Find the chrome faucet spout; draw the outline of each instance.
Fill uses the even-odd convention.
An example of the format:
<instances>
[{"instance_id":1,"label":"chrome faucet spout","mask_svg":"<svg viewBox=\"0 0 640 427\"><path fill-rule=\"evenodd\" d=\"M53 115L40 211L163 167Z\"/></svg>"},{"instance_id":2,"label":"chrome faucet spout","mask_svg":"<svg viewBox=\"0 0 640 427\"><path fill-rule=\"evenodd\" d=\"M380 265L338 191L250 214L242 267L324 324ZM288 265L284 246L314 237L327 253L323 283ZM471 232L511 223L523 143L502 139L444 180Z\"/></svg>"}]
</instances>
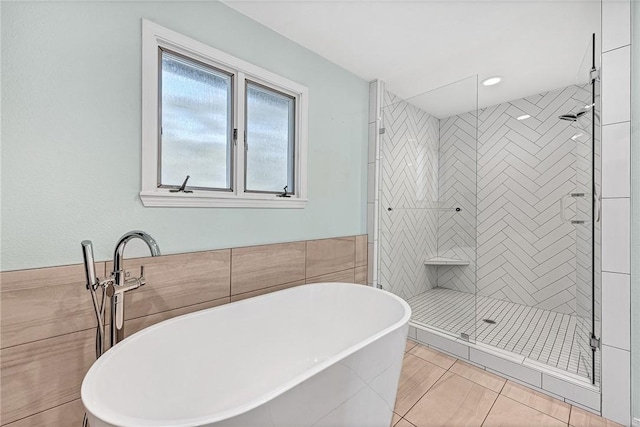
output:
<instances>
[{"instance_id":1,"label":"chrome faucet spout","mask_svg":"<svg viewBox=\"0 0 640 427\"><path fill-rule=\"evenodd\" d=\"M114 272L120 269L115 267L121 267L122 265L124 252L126 244L131 240L136 238L140 239L146 243L152 256L157 256L161 255L160 249L155 239L145 232L140 230L134 230L124 234L118 241L114 253Z\"/></svg>"},{"instance_id":2,"label":"chrome faucet spout","mask_svg":"<svg viewBox=\"0 0 640 427\"><path fill-rule=\"evenodd\" d=\"M118 241L114 250L113 269L112 275L113 283L107 290L107 295L111 297L111 331L110 338L112 347L124 338L124 293L137 288L145 284L144 270L142 267L140 277L133 279L127 279L124 270L124 253L126 245L132 239L139 239L146 243L153 257L161 255L160 249L155 239L145 232L140 230L134 230L124 234Z\"/></svg>"}]
</instances>

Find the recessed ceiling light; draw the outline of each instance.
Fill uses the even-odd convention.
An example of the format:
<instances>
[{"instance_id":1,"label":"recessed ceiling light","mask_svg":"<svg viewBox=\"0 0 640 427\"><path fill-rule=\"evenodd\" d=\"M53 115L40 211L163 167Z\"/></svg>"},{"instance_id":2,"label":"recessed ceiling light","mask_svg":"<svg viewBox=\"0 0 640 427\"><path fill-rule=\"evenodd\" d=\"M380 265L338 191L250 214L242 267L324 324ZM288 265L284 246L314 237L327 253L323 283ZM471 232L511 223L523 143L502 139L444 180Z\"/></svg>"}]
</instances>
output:
<instances>
[{"instance_id":1,"label":"recessed ceiling light","mask_svg":"<svg viewBox=\"0 0 640 427\"><path fill-rule=\"evenodd\" d=\"M482 84L485 86L490 86L498 84L502 80L502 76L492 76L494 77L490 77L482 81Z\"/></svg>"},{"instance_id":2,"label":"recessed ceiling light","mask_svg":"<svg viewBox=\"0 0 640 427\"><path fill-rule=\"evenodd\" d=\"M518 117L517 116L517 120L524 120L530 118L531 116L527 114L523 115L522 115Z\"/></svg>"}]
</instances>

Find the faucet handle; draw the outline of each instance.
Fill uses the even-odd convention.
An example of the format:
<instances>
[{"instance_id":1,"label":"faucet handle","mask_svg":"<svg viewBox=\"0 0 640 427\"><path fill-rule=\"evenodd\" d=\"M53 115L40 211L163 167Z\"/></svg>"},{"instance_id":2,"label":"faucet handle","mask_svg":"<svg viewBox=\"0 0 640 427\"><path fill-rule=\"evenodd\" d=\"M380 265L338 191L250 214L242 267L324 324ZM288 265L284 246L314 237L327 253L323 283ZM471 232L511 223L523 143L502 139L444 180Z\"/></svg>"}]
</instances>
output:
<instances>
[{"instance_id":1,"label":"faucet handle","mask_svg":"<svg viewBox=\"0 0 640 427\"><path fill-rule=\"evenodd\" d=\"M115 295L116 291L114 283L111 281L105 285L105 289L106 295L110 298L111 298Z\"/></svg>"},{"instance_id":2,"label":"faucet handle","mask_svg":"<svg viewBox=\"0 0 640 427\"><path fill-rule=\"evenodd\" d=\"M140 268L140 275L138 279L140 286L142 286L146 284L146 280L144 276L145 269L144 265L141 265Z\"/></svg>"}]
</instances>

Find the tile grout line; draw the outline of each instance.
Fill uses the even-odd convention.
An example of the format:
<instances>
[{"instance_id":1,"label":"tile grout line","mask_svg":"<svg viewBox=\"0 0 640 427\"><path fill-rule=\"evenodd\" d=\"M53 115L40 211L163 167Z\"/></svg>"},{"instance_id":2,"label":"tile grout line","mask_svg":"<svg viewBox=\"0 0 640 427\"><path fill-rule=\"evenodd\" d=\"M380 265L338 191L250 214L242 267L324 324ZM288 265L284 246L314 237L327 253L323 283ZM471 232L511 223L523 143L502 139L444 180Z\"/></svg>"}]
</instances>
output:
<instances>
[{"instance_id":1,"label":"tile grout line","mask_svg":"<svg viewBox=\"0 0 640 427\"><path fill-rule=\"evenodd\" d=\"M562 403L569 405L569 417L567 421L565 421L550 414L540 410L526 403L519 401L508 396L503 393L507 383L512 381L508 379L495 374L490 373L484 370L486 373L494 375L499 378L505 380L501 387L499 392L495 392L498 396L502 396L513 401L536 411L554 419L569 425L570 417L574 407L573 405L566 403L547 395L544 396ZM457 359L445 372L449 372L453 375L455 375L482 387L490 391L494 391L489 388L473 380L451 371L451 368L461 359ZM407 412L408 413L431 389L444 375L444 373L420 398ZM529 390L535 394L540 392L523 385L517 384ZM411 352L411 354L427 362L435 365L434 363L421 358ZM494 403L483 421L483 425L491 411L495 402ZM417 343L412 349L423 344ZM404 416L400 417L404 419Z\"/></svg>"},{"instance_id":2,"label":"tile grout line","mask_svg":"<svg viewBox=\"0 0 640 427\"><path fill-rule=\"evenodd\" d=\"M404 418L423 397L435 386L448 371L449 370L444 370L444 371L425 392L416 401L405 413L406 414L400 416ZM430 362L427 362L437 367L439 367L438 366ZM424 359L418 358L422 360Z\"/></svg>"},{"instance_id":3,"label":"tile grout line","mask_svg":"<svg viewBox=\"0 0 640 427\"><path fill-rule=\"evenodd\" d=\"M11 425L18 422L45 412L51 410L61 407L61 406L69 404L79 400L81 401L81 397L80 396L76 398L69 401L65 402L62 403L49 408L44 409L35 413L17 419L10 422L6 424L2 424L3 427L11 427ZM83 408L84 410L84 405Z\"/></svg>"},{"instance_id":4,"label":"tile grout line","mask_svg":"<svg viewBox=\"0 0 640 427\"><path fill-rule=\"evenodd\" d=\"M486 369L482 369L468 363L462 360L458 359L455 363L450 366L453 367L459 360L463 363L468 364L474 368L480 369L485 373L489 375L494 375L504 380L505 380L500 389L501 390L497 392L470 378L468 378L464 376L453 371L450 372L453 374L459 376L471 382L495 393L496 393L500 394L506 383L507 379L500 376L487 371Z\"/></svg>"},{"instance_id":5,"label":"tile grout line","mask_svg":"<svg viewBox=\"0 0 640 427\"><path fill-rule=\"evenodd\" d=\"M570 405L569 418L567 425L570 426L571 416L573 412L574 406L572 405Z\"/></svg>"},{"instance_id":6,"label":"tile grout line","mask_svg":"<svg viewBox=\"0 0 640 427\"><path fill-rule=\"evenodd\" d=\"M569 423L571 412L573 405L570 405L570 407L569 420L565 421L563 421L560 419L555 417L529 405L525 404L507 396L502 394L499 395L514 402L520 404L536 411L537 412L554 419L564 423L569 426Z\"/></svg>"},{"instance_id":7,"label":"tile grout line","mask_svg":"<svg viewBox=\"0 0 640 427\"><path fill-rule=\"evenodd\" d=\"M485 423L490 414L494 407L498 399L501 395L502 394L498 394L492 404L489 410L485 416L481 424L482 427Z\"/></svg>"},{"instance_id":8,"label":"tile grout line","mask_svg":"<svg viewBox=\"0 0 640 427\"><path fill-rule=\"evenodd\" d=\"M434 365L440 368L445 369L445 371L448 371L455 363L455 362L451 364L452 365L448 368L442 367L444 366L439 365L432 361L426 359L422 357L417 354L412 352L412 350L416 348L418 346L415 346L410 350L407 352L415 356L424 361ZM429 349L435 351L438 351L428 347L424 347Z\"/></svg>"},{"instance_id":9,"label":"tile grout line","mask_svg":"<svg viewBox=\"0 0 640 427\"><path fill-rule=\"evenodd\" d=\"M233 272L233 248L229 250L229 296L229 301L231 300L232 292Z\"/></svg>"},{"instance_id":10,"label":"tile grout line","mask_svg":"<svg viewBox=\"0 0 640 427\"><path fill-rule=\"evenodd\" d=\"M73 331L64 333L57 335L50 336L29 341L23 343L13 344L9 346L0 348L1 352L2 351L15 348L21 346L34 344L43 341L59 338L70 335L97 329L95 325L87 328ZM108 325L111 323L107 323L104 325ZM146 317L145 315L141 317Z\"/></svg>"},{"instance_id":11,"label":"tile grout line","mask_svg":"<svg viewBox=\"0 0 640 427\"><path fill-rule=\"evenodd\" d=\"M535 410L544 414L559 421L564 422L563 420L556 417L550 414L548 414L526 403L521 402L506 395L502 394L502 390L500 394L500 395L505 396L504 397ZM544 395L559 402L569 405L569 420L570 418L570 414L573 407L573 405L567 403L559 400L547 395ZM521 384L515 383L516 384L538 393L540 393L535 390ZM508 382L512 380L507 380L507 382ZM566 422L568 425L568 420ZM506 387L506 383L505 381L505 385ZM503 388L504 390L504 385Z\"/></svg>"},{"instance_id":12,"label":"tile grout line","mask_svg":"<svg viewBox=\"0 0 640 427\"><path fill-rule=\"evenodd\" d=\"M353 270L355 271L355 268L358 268L356 267L352 267L340 270L333 271L328 273L324 273L320 275L310 277L306 277L306 266L305 269L305 282L307 278L308 279L315 279L324 276L337 273L341 273L346 271ZM273 285L276 286L278 285Z\"/></svg>"}]
</instances>

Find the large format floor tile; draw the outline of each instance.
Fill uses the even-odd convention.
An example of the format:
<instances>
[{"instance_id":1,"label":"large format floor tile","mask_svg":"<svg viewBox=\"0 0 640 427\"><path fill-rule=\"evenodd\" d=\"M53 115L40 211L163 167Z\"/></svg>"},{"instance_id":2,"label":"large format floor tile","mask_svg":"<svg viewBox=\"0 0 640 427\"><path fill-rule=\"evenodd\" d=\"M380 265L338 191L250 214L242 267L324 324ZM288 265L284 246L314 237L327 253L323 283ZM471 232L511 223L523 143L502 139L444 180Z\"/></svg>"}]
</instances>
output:
<instances>
[{"instance_id":1,"label":"large format floor tile","mask_svg":"<svg viewBox=\"0 0 640 427\"><path fill-rule=\"evenodd\" d=\"M516 383L508 380L503 389L501 394L511 399L533 408L557 419L568 424L571 405L560 401L549 396Z\"/></svg>"},{"instance_id":2,"label":"large format floor tile","mask_svg":"<svg viewBox=\"0 0 640 427\"><path fill-rule=\"evenodd\" d=\"M458 375L447 371L442 377L415 405L404 417L417 427L430 426L481 426L496 399L498 394Z\"/></svg>"},{"instance_id":3,"label":"large format floor tile","mask_svg":"<svg viewBox=\"0 0 640 427\"><path fill-rule=\"evenodd\" d=\"M401 416L394 412L393 415L391 423L391 427L394 427L402 418Z\"/></svg>"},{"instance_id":4,"label":"large format floor tile","mask_svg":"<svg viewBox=\"0 0 640 427\"><path fill-rule=\"evenodd\" d=\"M415 427L415 426L405 419L403 418L394 426L397 427Z\"/></svg>"},{"instance_id":5,"label":"large format floor tile","mask_svg":"<svg viewBox=\"0 0 640 427\"><path fill-rule=\"evenodd\" d=\"M567 426L566 423L502 395L499 396L488 415L483 425L489 427L511 427L524 426L555 427Z\"/></svg>"},{"instance_id":6,"label":"large format floor tile","mask_svg":"<svg viewBox=\"0 0 640 427\"><path fill-rule=\"evenodd\" d=\"M500 393L506 381L505 379L462 361L458 360L454 365L450 367L449 371L459 375L495 392Z\"/></svg>"},{"instance_id":7,"label":"large format floor tile","mask_svg":"<svg viewBox=\"0 0 640 427\"><path fill-rule=\"evenodd\" d=\"M444 369L449 369L457 360L453 357L445 354L422 345L415 345L410 351L410 353L415 355Z\"/></svg>"},{"instance_id":8,"label":"large format floor tile","mask_svg":"<svg viewBox=\"0 0 640 427\"><path fill-rule=\"evenodd\" d=\"M460 426L490 426L521 427L556 426L589 427L620 427L620 425L559 400L491 373L450 356L412 341L408 341L399 386L395 411L391 425L397 427Z\"/></svg>"},{"instance_id":9,"label":"large format floor tile","mask_svg":"<svg viewBox=\"0 0 640 427\"><path fill-rule=\"evenodd\" d=\"M572 406L570 418L569 425L573 427L622 427L621 425L610 420L605 419L597 415L579 408Z\"/></svg>"},{"instance_id":10,"label":"large format floor tile","mask_svg":"<svg viewBox=\"0 0 640 427\"><path fill-rule=\"evenodd\" d=\"M445 372L443 368L437 366L409 353L406 353L400 378L395 408L394 411L402 416L428 391Z\"/></svg>"}]
</instances>

